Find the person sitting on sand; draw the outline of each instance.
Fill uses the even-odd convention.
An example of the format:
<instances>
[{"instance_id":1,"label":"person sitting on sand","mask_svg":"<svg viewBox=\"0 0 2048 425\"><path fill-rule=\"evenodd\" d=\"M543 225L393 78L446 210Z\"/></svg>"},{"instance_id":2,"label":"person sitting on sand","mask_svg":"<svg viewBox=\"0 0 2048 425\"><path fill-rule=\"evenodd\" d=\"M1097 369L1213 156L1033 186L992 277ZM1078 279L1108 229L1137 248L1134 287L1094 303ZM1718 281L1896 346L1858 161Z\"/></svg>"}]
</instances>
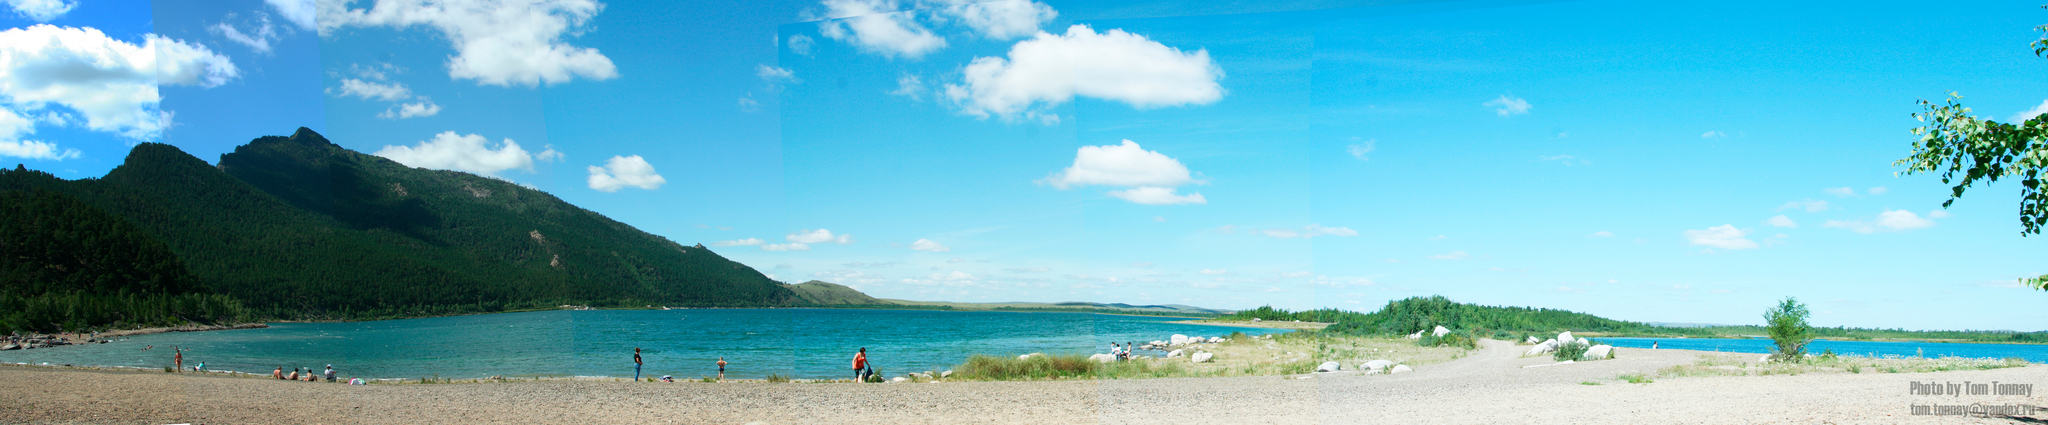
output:
<instances>
[{"instance_id":1,"label":"person sitting on sand","mask_svg":"<svg viewBox=\"0 0 2048 425\"><path fill-rule=\"evenodd\" d=\"M293 372L292 372L283 379L290 381L294 381L298 380L299 374L299 368L295 367Z\"/></svg>"},{"instance_id":2,"label":"person sitting on sand","mask_svg":"<svg viewBox=\"0 0 2048 425\"><path fill-rule=\"evenodd\" d=\"M865 353L865 348L861 347L852 361L852 366L856 379L855 383L865 382L866 375L863 372L867 369L868 363Z\"/></svg>"},{"instance_id":3,"label":"person sitting on sand","mask_svg":"<svg viewBox=\"0 0 2048 425\"><path fill-rule=\"evenodd\" d=\"M273 374L273 378L281 380L285 378L284 377L281 366L274 370Z\"/></svg>"},{"instance_id":4,"label":"person sitting on sand","mask_svg":"<svg viewBox=\"0 0 2048 425\"><path fill-rule=\"evenodd\" d=\"M722 356L721 356L716 364L717 364L718 368L718 380L722 381L724 377L724 373L726 365L728 364Z\"/></svg>"},{"instance_id":5,"label":"person sitting on sand","mask_svg":"<svg viewBox=\"0 0 2048 425\"><path fill-rule=\"evenodd\" d=\"M317 382L318 376L311 367L306 367L306 373L303 377L305 382Z\"/></svg>"},{"instance_id":6,"label":"person sitting on sand","mask_svg":"<svg viewBox=\"0 0 2048 425\"><path fill-rule=\"evenodd\" d=\"M328 382L334 382L336 379L336 373L331 364L328 364L326 368L324 375L325 380Z\"/></svg>"},{"instance_id":7,"label":"person sitting on sand","mask_svg":"<svg viewBox=\"0 0 2048 425\"><path fill-rule=\"evenodd\" d=\"M669 383L673 383L674 381L671 375L665 375L661 378L661 382Z\"/></svg>"}]
</instances>

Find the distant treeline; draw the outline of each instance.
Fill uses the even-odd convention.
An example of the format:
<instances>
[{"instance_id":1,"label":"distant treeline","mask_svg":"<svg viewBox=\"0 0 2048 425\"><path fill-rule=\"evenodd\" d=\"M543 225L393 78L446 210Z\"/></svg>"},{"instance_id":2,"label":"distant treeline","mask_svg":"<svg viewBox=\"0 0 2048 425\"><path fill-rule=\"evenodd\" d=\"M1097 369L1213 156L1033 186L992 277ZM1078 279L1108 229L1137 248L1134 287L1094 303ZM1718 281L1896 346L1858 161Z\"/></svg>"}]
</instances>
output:
<instances>
[{"instance_id":1,"label":"distant treeline","mask_svg":"<svg viewBox=\"0 0 2048 425\"><path fill-rule=\"evenodd\" d=\"M1715 337L1736 338L1768 334L1764 327L1754 326L1669 327L1608 319L1588 314L1562 310L1519 307L1486 306L1454 302L1442 296L1416 297L1393 301L1372 314L1334 309L1323 309L1295 312L1266 306L1222 316L1223 320L1294 320L1331 323L1323 332L1360 335L1406 335L1440 326L1482 337L1509 339L1567 331L1596 333L1612 336L1666 337ZM1899 329L1833 328L1817 327L1814 334L1820 338L1860 340L1886 339L2002 343L2048 343L2048 332L1976 331L1910 331Z\"/></svg>"},{"instance_id":2,"label":"distant treeline","mask_svg":"<svg viewBox=\"0 0 2048 425\"><path fill-rule=\"evenodd\" d=\"M997 307L989 310L998 311L1025 312L1057 312L1106 314L1173 317L1210 318L1221 316L1215 313L1193 312L1172 312L1137 310L1127 310L1111 308L1065 307Z\"/></svg>"}]
</instances>

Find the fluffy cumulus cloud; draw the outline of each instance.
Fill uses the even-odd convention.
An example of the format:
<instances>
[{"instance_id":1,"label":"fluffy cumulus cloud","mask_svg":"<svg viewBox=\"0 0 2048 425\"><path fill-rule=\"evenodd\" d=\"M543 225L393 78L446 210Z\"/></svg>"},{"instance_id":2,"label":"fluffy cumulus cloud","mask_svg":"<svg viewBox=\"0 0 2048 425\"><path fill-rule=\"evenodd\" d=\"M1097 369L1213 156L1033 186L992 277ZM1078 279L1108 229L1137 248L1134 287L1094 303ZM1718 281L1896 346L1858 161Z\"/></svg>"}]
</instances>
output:
<instances>
[{"instance_id":1,"label":"fluffy cumulus cloud","mask_svg":"<svg viewBox=\"0 0 2048 425\"><path fill-rule=\"evenodd\" d=\"M1764 223L1772 226L1779 227L1796 228L1797 224L1794 220L1784 215L1778 215L1765 220Z\"/></svg>"},{"instance_id":2,"label":"fluffy cumulus cloud","mask_svg":"<svg viewBox=\"0 0 2048 425\"><path fill-rule=\"evenodd\" d=\"M1932 219L1922 217L1910 211L1902 210L1888 210L1881 213L1873 220L1827 220L1822 227L1847 229L1857 233L1892 232L1931 227L1936 224ZM1928 217L1939 218L1948 216L1945 211L1937 210Z\"/></svg>"},{"instance_id":3,"label":"fluffy cumulus cloud","mask_svg":"<svg viewBox=\"0 0 2048 425\"><path fill-rule=\"evenodd\" d=\"M1758 243L1745 237L1748 232L1730 225L1723 225L1697 230L1685 230L1681 233L1691 244L1731 250L1755 249L1759 247Z\"/></svg>"},{"instance_id":4,"label":"fluffy cumulus cloud","mask_svg":"<svg viewBox=\"0 0 2048 425\"><path fill-rule=\"evenodd\" d=\"M404 85L400 83L390 83L351 78L342 79L338 95L346 97L355 97L368 100L393 101L407 99L412 96L412 92Z\"/></svg>"},{"instance_id":5,"label":"fluffy cumulus cloud","mask_svg":"<svg viewBox=\"0 0 2048 425\"><path fill-rule=\"evenodd\" d=\"M588 186L593 189L605 192L615 192L626 187L635 187L648 190L657 189L666 182L645 159L638 155L630 156L615 156L609 159L605 166L589 166Z\"/></svg>"},{"instance_id":6,"label":"fluffy cumulus cloud","mask_svg":"<svg viewBox=\"0 0 2048 425\"><path fill-rule=\"evenodd\" d=\"M148 34L139 45L111 38L97 29L60 27L42 24L0 31L0 155L42 159L76 158L77 151L58 147L45 141L23 140L41 125L79 126L89 130L115 134L134 141L156 140L170 123L171 112L159 110L161 85L215 87L239 77L240 70L226 57L201 45Z\"/></svg>"},{"instance_id":7,"label":"fluffy cumulus cloud","mask_svg":"<svg viewBox=\"0 0 2048 425\"><path fill-rule=\"evenodd\" d=\"M483 136L475 134L459 135L453 131L447 131L438 134L431 140L421 142L414 146L397 146L387 145L373 154L412 167L459 171L490 177L499 177L498 173L506 170L517 169L532 172L535 156L524 149L512 139L505 139L495 145ZM550 149L543 154L554 151Z\"/></svg>"},{"instance_id":8,"label":"fluffy cumulus cloud","mask_svg":"<svg viewBox=\"0 0 2048 425\"><path fill-rule=\"evenodd\" d=\"M786 46L795 54L807 56L811 54L812 48L815 42L811 37L801 34L797 34L789 37Z\"/></svg>"},{"instance_id":9,"label":"fluffy cumulus cloud","mask_svg":"<svg viewBox=\"0 0 2048 425\"><path fill-rule=\"evenodd\" d=\"M265 0L277 13L299 28L307 30L317 30L316 13L318 7L313 0Z\"/></svg>"},{"instance_id":10,"label":"fluffy cumulus cloud","mask_svg":"<svg viewBox=\"0 0 2048 425\"><path fill-rule=\"evenodd\" d=\"M417 102L408 102L394 105L378 115L379 118L392 119L401 119L432 116L441 111L441 107L425 97L419 97Z\"/></svg>"},{"instance_id":11,"label":"fluffy cumulus cloud","mask_svg":"<svg viewBox=\"0 0 2048 425\"><path fill-rule=\"evenodd\" d=\"M828 243L845 244L853 242L852 236L844 234L835 234L828 230L823 228L814 230L801 230L797 232L786 235L785 239L791 242L806 244Z\"/></svg>"},{"instance_id":12,"label":"fluffy cumulus cloud","mask_svg":"<svg viewBox=\"0 0 2048 425\"><path fill-rule=\"evenodd\" d=\"M1008 120L1023 118L1055 123L1059 118L1045 110L1080 96L1124 103L1139 109L1214 103L1225 94L1218 82L1225 74L1204 49L1188 53L1138 35L1114 29L1099 33L1085 25L1074 25L1063 35L1040 32L1034 37L1015 44L1006 57L977 57L963 69L964 82L945 86L946 95L964 113L978 117L996 116Z\"/></svg>"},{"instance_id":13,"label":"fluffy cumulus cloud","mask_svg":"<svg viewBox=\"0 0 2048 425\"><path fill-rule=\"evenodd\" d=\"M1484 103L1483 106L1494 108L1497 114L1502 117L1526 114L1532 108L1531 104L1524 99L1501 94L1497 99Z\"/></svg>"},{"instance_id":14,"label":"fluffy cumulus cloud","mask_svg":"<svg viewBox=\"0 0 2048 425\"><path fill-rule=\"evenodd\" d=\"M966 26L985 38L1003 40L1029 36L1037 32L1042 24L1057 17L1057 12L1048 5L1036 1L1016 0L995 1L953 0L950 3L964 3L956 6L939 8L936 14L937 19L957 22Z\"/></svg>"},{"instance_id":15,"label":"fluffy cumulus cloud","mask_svg":"<svg viewBox=\"0 0 2048 425\"><path fill-rule=\"evenodd\" d=\"M950 248L938 242L922 238L915 241L911 244L911 249L916 251L933 252L945 252L950 251Z\"/></svg>"},{"instance_id":16,"label":"fluffy cumulus cloud","mask_svg":"<svg viewBox=\"0 0 2048 425\"><path fill-rule=\"evenodd\" d=\"M391 106L376 116L387 119L400 119L435 116L443 109L426 96L416 95L402 83L389 81L386 71L399 72L397 68L388 64L377 66L351 66L351 72L361 78L343 78L337 90L329 92L342 97L354 97L359 99L392 102Z\"/></svg>"},{"instance_id":17,"label":"fluffy cumulus cloud","mask_svg":"<svg viewBox=\"0 0 2048 425\"><path fill-rule=\"evenodd\" d=\"M2009 119L2010 123L2019 124L2040 115L2044 113L2048 113L2048 100L2044 100L2041 104L2029 109L2016 114Z\"/></svg>"},{"instance_id":18,"label":"fluffy cumulus cloud","mask_svg":"<svg viewBox=\"0 0 2048 425\"><path fill-rule=\"evenodd\" d=\"M39 22L47 22L70 11L77 6L77 2L72 0L4 0L4 3L18 15Z\"/></svg>"},{"instance_id":19,"label":"fluffy cumulus cloud","mask_svg":"<svg viewBox=\"0 0 2048 425\"><path fill-rule=\"evenodd\" d=\"M367 8L353 8L349 0L321 0L316 3L318 31L325 37L344 27L385 27L403 29L415 26L437 30L456 52L446 62L451 78L476 80L479 84L504 86L566 83L575 78L602 80L618 77L614 63L596 49L570 45L562 38L586 30L585 24L604 8L597 0L377 0ZM280 12L297 21L290 12Z\"/></svg>"},{"instance_id":20,"label":"fluffy cumulus cloud","mask_svg":"<svg viewBox=\"0 0 2048 425\"><path fill-rule=\"evenodd\" d=\"M1183 195L1177 193L1177 186L1188 184L1203 184L1207 182L1195 179L1186 166L1177 160L1154 151L1147 151L1133 141L1125 140L1120 145L1086 146L1079 148L1072 165L1039 181L1059 189L1090 185L1121 186L1130 188L1107 192L1112 196L1135 203L1148 205L1205 204L1206 200L1199 192Z\"/></svg>"},{"instance_id":21,"label":"fluffy cumulus cloud","mask_svg":"<svg viewBox=\"0 0 2048 425\"><path fill-rule=\"evenodd\" d=\"M229 41L246 46L259 53L269 53L272 49L271 43L282 37L266 15L259 14L256 22L252 23L250 29L245 31L225 21L206 28L211 32ZM230 13L226 19L232 20L236 15Z\"/></svg>"}]
</instances>

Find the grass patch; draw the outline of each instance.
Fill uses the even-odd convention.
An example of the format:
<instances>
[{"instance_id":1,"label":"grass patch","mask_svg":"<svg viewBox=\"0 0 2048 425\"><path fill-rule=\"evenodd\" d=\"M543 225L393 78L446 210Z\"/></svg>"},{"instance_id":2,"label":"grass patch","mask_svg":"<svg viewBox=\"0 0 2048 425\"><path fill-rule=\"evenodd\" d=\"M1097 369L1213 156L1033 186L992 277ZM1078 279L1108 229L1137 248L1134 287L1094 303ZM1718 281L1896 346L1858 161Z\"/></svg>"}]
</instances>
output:
<instances>
[{"instance_id":1,"label":"grass patch","mask_svg":"<svg viewBox=\"0 0 2048 425\"><path fill-rule=\"evenodd\" d=\"M1584 381L1579 384L1583 385L1592 386L1602 385L1601 383L1593 381Z\"/></svg>"},{"instance_id":2,"label":"grass patch","mask_svg":"<svg viewBox=\"0 0 2048 425\"><path fill-rule=\"evenodd\" d=\"M1804 358L1800 363L1776 362L1751 363L1752 356L1702 355L1694 364L1673 366L1659 370L1657 376L1667 378L1701 376L1797 375L1807 373L1862 373L1866 369L1888 373L1909 373L1972 370L1985 370L2026 366L2032 364L2023 359L2015 358L1996 359L1955 357L1925 358L1893 355L1875 356L1850 355L1828 355Z\"/></svg>"},{"instance_id":3,"label":"grass patch","mask_svg":"<svg viewBox=\"0 0 2048 425\"><path fill-rule=\"evenodd\" d=\"M1651 378L1641 373L1631 373L1629 374L1625 374L1618 376L1618 379L1633 384L1644 384L1654 382Z\"/></svg>"},{"instance_id":4,"label":"grass patch","mask_svg":"<svg viewBox=\"0 0 2048 425\"><path fill-rule=\"evenodd\" d=\"M771 374L766 377L766 381L770 383L787 383L792 380L787 376L778 374Z\"/></svg>"},{"instance_id":5,"label":"grass patch","mask_svg":"<svg viewBox=\"0 0 2048 425\"><path fill-rule=\"evenodd\" d=\"M993 381L1004 380L1115 379L1294 375L1310 373L1323 362L1338 361L1348 372L1369 360L1383 359L1414 367L1452 360L1468 354L1467 349L1451 347L1418 347L1412 339L1332 335L1315 332L1295 332L1261 339L1233 333L1224 343L1206 343L1182 348L1186 354L1173 358L1142 357L1104 364L1089 360L1083 355L1037 355L1021 360L1015 357L978 355L970 357L967 362L953 368L954 374L949 380ZM1188 357L1197 352L1207 352L1215 355L1210 363L1192 363Z\"/></svg>"}]
</instances>

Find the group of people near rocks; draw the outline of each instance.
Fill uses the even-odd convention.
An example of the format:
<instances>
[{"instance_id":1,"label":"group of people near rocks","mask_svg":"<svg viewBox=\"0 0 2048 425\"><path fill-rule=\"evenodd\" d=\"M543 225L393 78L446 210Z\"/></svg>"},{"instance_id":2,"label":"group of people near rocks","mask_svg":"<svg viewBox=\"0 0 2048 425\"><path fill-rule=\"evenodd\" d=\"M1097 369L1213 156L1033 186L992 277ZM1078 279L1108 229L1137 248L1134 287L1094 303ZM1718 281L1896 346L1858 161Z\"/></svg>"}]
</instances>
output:
<instances>
[{"instance_id":1,"label":"group of people near rocks","mask_svg":"<svg viewBox=\"0 0 2048 425\"><path fill-rule=\"evenodd\" d=\"M1133 355L1132 351L1138 346L1133 342L1127 342L1122 345L1113 342L1110 352L1118 361L1129 360Z\"/></svg>"}]
</instances>

